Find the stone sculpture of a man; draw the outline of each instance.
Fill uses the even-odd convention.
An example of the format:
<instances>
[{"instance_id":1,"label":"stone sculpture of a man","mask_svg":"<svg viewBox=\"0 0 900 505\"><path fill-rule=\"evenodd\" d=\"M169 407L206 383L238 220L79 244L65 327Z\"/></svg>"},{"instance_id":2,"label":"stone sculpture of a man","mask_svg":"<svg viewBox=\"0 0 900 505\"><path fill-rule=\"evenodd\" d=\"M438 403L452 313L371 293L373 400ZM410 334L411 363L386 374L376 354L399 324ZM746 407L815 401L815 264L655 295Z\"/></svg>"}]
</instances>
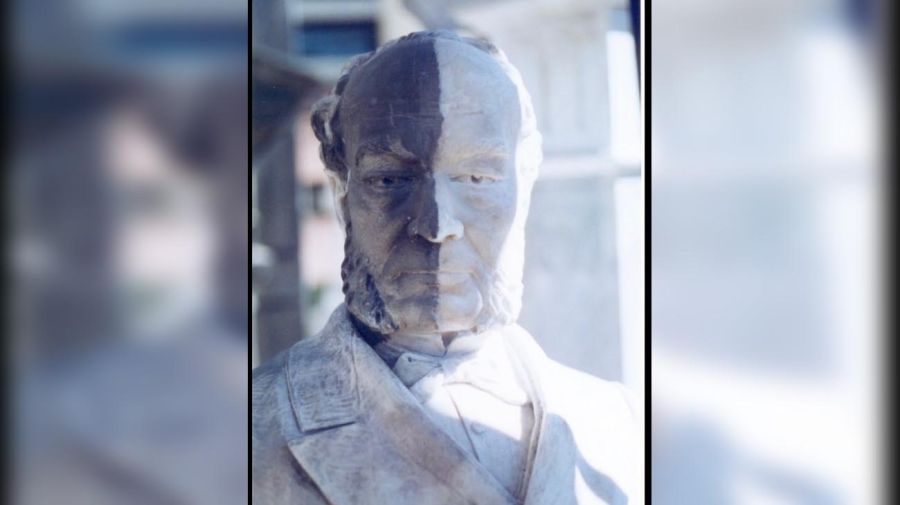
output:
<instances>
[{"instance_id":1,"label":"stone sculpture of a man","mask_svg":"<svg viewBox=\"0 0 900 505\"><path fill-rule=\"evenodd\" d=\"M633 503L640 481L638 428L621 387L552 362L516 322L520 306L526 213L541 157L541 142L529 97L516 70L493 45L447 32L419 32L407 35L349 63L331 94L314 106L313 123L347 237L342 271L345 299L324 328L258 368L253 375L253 499L257 504L464 504Z\"/></svg>"}]
</instances>

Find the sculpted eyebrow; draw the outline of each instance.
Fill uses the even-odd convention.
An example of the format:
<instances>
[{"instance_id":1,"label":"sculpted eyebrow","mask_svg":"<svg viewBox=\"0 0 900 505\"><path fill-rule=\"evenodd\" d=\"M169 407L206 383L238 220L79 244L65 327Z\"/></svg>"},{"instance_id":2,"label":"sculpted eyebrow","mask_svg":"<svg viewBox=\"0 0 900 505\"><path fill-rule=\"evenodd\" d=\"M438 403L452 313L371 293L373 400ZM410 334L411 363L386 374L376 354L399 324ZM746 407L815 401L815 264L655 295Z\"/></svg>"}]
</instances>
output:
<instances>
[{"instance_id":1,"label":"sculpted eyebrow","mask_svg":"<svg viewBox=\"0 0 900 505\"><path fill-rule=\"evenodd\" d=\"M508 149L505 144L482 144L480 145L476 145L471 147L465 157L478 159L489 158L495 158L504 159L509 156Z\"/></svg>"},{"instance_id":2,"label":"sculpted eyebrow","mask_svg":"<svg viewBox=\"0 0 900 505\"><path fill-rule=\"evenodd\" d=\"M415 163L419 161L417 157L407 150L401 147L397 148L393 146L388 146L381 143L374 143L365 143L357 149L355 163L358 165L361 160L366 156L390 156L407 163Z\"/></svg>"},{"instance_id":3,"label":"sculpted eyebrow","mask_svg":"<svg viewBox=\"0 0 900 505\"><path fill-rule=\"evenodd\" d=\"M460 156L457 163L457 168L461 170L467 167L484 169L488 169L493 172L502 172L504 166L510 155L505 145L489 145L477 147Z\"/></svg>"}]
</instances>

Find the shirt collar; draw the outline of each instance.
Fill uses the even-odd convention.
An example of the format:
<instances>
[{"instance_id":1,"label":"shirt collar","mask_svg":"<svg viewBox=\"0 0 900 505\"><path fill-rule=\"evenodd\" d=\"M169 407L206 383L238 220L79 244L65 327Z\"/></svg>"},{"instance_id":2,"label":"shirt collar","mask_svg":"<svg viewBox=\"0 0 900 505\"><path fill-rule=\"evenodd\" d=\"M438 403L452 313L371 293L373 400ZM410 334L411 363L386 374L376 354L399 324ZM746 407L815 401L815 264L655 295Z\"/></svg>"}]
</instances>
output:
<instances>
[{"instance_id":1,"label":"shirt collar","mask_svg":"<svg viewBox=\"0 0 900 505\"><path fill-rule=\"evenodd\" d=\"M505 402L517 405L525 405L529 400L511 364L502 341L502 336L498 330L488 330L479 334L464 335L454 338L448 345L443 355L438 356L401 347L392 339L378 343L374 348L377 354L389 365L396 376L422 400L427 399L437 387L450 384L467 384L490 394Z\"/></svg>"}]
</instances>

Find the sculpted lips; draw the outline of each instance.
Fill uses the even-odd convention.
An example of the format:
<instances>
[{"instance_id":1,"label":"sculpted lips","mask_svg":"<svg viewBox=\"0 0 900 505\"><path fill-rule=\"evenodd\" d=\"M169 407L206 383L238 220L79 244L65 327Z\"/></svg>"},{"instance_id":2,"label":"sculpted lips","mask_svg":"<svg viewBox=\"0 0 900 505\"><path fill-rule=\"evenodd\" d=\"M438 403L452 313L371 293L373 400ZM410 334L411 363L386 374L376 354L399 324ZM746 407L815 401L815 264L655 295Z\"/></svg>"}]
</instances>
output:
<instances>
[{"instance_id":1,"label":"sculpted lips","mask_svg":"<svg viewBox=\"0 0 900 505\"><path fill-rule=\"evenodd\" d=\"M394 276L394 281L404 283L414 283L422 286L447 288L455 286L464 282L471 278L471 272L455 270L454 271L444 270L417 270L413 271L406 271L400 272Z\"/></svg>"}]
</instances>

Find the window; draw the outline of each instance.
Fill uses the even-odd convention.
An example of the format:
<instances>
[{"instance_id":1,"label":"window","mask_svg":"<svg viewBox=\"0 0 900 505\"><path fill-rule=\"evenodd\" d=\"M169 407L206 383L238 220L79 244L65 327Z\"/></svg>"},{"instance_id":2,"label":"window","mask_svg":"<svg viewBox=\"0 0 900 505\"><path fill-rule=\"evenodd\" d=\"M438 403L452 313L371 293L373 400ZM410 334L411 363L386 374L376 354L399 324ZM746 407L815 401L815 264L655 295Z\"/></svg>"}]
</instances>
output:
<instances>
[{"instance_id":1,"label":"window","mask_svg":"<svg viewBox=\"0 0 900 505\"><path fill-rule=\"evenodd\" d=\"M371 21L354 21L352 22L307 22L295 28L292 37L292 47L294 51L305 56L313 57L328 56L348 56L368 52L376 48L376 30L375 23Z\"/></svg>"}]
</instances>

